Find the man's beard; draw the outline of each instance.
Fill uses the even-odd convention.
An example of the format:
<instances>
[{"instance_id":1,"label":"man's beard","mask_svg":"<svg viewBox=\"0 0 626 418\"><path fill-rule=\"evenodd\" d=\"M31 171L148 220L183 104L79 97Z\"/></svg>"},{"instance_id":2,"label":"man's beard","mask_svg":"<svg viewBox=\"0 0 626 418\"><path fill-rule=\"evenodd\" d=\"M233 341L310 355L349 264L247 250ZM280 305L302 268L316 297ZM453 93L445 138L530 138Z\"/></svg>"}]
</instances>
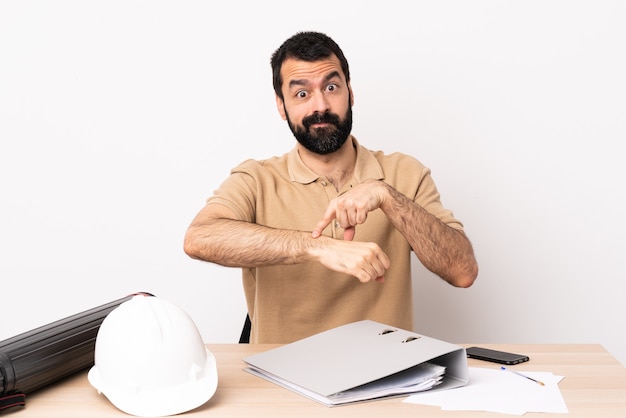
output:
<instances>
[{"instance_id":1,"label":"man's beard","mask_svg":"<svg viewBox=\"0 0 626 418\"><path fill-rule=\"evenodd\" d=\"M350 105L344 118L340 119L338 115L330 112L321 113L317 112L309 116L305 117L302 121L302 126L295 126L291 121L285 109L287 117L288 124L297 141L308 150L315 153L323 155L332 153L340 149L346 141L350 134L352 126L352 110ZM317 123L327 123L331 125L323 128L313 128L312 130L310 126Z\"/></svg>"}]
</instances>

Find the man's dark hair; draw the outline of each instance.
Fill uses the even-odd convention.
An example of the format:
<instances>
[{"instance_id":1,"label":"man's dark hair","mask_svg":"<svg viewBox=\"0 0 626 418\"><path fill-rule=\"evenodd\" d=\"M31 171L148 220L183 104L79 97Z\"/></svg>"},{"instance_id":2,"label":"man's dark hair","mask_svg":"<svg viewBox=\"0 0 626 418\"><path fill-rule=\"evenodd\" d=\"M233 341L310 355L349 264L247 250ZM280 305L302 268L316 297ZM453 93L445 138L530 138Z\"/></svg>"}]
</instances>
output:
<instances>
[{"instance_id":1,"label":"man's dark hair","mask_svg":"<svg viewBox=\"0 0 626 418\"><path fill-rule=\"evenodd\" d=\"M346 81L350 82L349 67L348 62L338 44L325 34L316 32L299 32L284 42L273 54L271 58L271 64L273 75L273 84L275 92L281 99L284 99L281 89L282 84L281 69L283 63L286 59L291 58L303 61L312 62L327 58L334 54L339 59Z\"/></svg>"}]
</instances>

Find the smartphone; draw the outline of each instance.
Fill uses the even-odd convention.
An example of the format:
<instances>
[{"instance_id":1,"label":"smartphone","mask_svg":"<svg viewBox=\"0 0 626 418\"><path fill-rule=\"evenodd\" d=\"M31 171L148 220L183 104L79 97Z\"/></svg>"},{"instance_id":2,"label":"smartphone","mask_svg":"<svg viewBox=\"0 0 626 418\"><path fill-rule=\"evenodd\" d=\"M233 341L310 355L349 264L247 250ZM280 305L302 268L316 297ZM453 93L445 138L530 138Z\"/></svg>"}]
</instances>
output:
<instances>
[{"instance_id":1,"label":"smartphone","mask_svg":"<svg viewBox=\"0 0 626 418\"><path fill-rule=\"evenodd\" d=\"M529 357L525 355L495 350L479 347L470 347L466 349L467 357L470 358L503 364L512 365L524 362L529 361Z\"/></svg>"}]
</instances>

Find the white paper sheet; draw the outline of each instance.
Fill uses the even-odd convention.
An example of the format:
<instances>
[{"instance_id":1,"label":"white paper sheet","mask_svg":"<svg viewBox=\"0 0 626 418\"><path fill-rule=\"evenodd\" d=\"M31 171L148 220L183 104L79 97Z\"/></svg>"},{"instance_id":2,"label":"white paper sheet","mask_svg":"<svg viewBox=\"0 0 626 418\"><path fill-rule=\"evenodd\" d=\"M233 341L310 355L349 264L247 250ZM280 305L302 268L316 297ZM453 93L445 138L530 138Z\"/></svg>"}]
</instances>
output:
<instances>
[{"instance_id":1,"label":"white paper sheet","mask_svg":"<svg viewBox=\"0 0 626 418\"><path fill-rule=\"evenodd\" d=\"M335 403L344 403L377 398L393 395L397 395L428 390L440 383L447 368L429 363L423 363L380 380L369 383L365 385L329 396L330 400Z\"/></svg>"},{"instance_id":2,"label":"white paper sheet","mask_svg":"<svg viewBox=\"0 0 626 418\"><path fill-rule=\"evenodd\" d=\"M469 367L470 382L463 387L437 392L425 392L413 395L404 400L404 402L440 406L442 410L488 411L516 415L522 415L529 412L569 413L567 407L562 397L558 384L564 377L556 376L549 372L521 372L525 375L544 382L545 386L541 385L510 372L494 369Z\"/></svg>"}]
</instances>

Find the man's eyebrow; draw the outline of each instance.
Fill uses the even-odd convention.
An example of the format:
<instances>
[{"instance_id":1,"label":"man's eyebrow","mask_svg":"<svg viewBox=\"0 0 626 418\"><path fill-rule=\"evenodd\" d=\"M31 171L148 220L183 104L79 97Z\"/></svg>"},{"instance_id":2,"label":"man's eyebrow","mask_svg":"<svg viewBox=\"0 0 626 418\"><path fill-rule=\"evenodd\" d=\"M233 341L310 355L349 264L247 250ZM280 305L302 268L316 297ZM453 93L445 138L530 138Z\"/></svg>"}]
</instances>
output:
<instances>
[{"instance_id":1,"label":"man's eyebrow","mask_svg":"<svg viewBox=\"0 0 626 418\"><path fill-rule=\"evenodd\" d=\"M337 72L336 70L330 73L324 78L324 82L327 82L336 77L336 78L340 78L340 74L338 70Z\"/></svg>"},{"instance_id":2,"label":"man's eyebrow","mask_svg":"<svg viewBox=\"0 0 626 418\"><path fill-rule=\"evenodd\" d=\"M295 80L290 80L289 85L290 88L294 86L304 86L310 83L305 79L293 79Z\"/></svg>"},{"instance_id":3,"label":"man's eyebrow","mask_svg":"<svg viewBox=\"0 0 626 418\"><path fill-rule=\"evenodd\" d=\"M310 84L308 80L304 79L293 79L295 80L290 80L289 85L290 88L294 86L305 86L309 84ZM323 80L324 82L325 83L329 81L334 78L340 78L340 74L339 71L332 71L332 72L326 75Z\"/></svg>"}]
</instances>

